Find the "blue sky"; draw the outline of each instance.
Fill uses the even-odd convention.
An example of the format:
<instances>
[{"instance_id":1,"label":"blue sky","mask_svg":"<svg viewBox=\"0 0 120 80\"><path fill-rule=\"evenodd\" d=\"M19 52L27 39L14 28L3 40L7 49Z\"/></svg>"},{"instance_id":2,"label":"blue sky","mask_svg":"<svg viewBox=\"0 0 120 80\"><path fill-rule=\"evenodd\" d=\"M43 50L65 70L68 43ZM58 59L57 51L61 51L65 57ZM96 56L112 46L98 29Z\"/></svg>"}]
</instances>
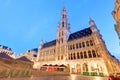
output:
<instances>
[{"instance_id":1,"label":"blue sky","mask_svg":"<svg viewBox=\"0 0 120 80\"><path fill-rule=\"evenodd\" d=\"M56 38L56 31L58 23L60 19L60 15L63 3L66 6L68 14L68 18L71 25L71 32L75 32L82 29L89 27L89 26L88 22L90 17L94 20L103 37L103 41L104 40L109 51L118 58L120 59L120 50L119 41L116 33L114 29L114 26L115 22L111 14L111 13L114 8L114 0L0 0L0 34L0 44L3 45L10 47L11 47L14 52L18 54L25 52L27 50L38 47L41 39L45 42L51 41L52 40Z\"/></svg>"}]
</instances>

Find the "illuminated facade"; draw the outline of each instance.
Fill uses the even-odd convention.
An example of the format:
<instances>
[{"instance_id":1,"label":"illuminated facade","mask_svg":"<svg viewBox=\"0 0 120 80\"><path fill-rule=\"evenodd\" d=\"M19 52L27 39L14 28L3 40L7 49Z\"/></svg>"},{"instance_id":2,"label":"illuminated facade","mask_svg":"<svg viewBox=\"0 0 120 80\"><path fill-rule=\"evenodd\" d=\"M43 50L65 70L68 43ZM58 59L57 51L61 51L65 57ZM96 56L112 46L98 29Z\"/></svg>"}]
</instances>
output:
<instances>
[{"instance_id":1,"label":"illuminated facade","mask_svg":"<svg viewBox=\"0 0 120 80\"><path fill-rule=\"evenodd\" d=\"M62 64L67 66L69 69L70 73L76 73L83 74L83 72L93 72L102 73L105 75L109 75L110 73L114 73L119 71L120 73L120 68L117 63L119 62L113 62L113 58L109 52L108 51L106 47L105 43L102 39L102 37L98 30L96 25L95 24L94 20L90 19L89 23L90 25L91 26L82 30L80 30L74 33L71 33L70 28L70 23L69 25L68 20L67 13L65 7L63 7L61 14L61 18L58 25L57 34L56 39L54 40L43 44L42 40L40 43L40 46L38 50L38 52L37 61L35 62L33 67L39 69L40 69L41 66L46 64L49 65L62 65ZM116 66L118 67L113 67Z\"/></svg>"},{"instance_id":2,"label":"illuminated facade","mask_svg":"<svg viewBox=\"0 0 120 80\"><path fill-rule=\"evenodd\" d=\"M33 62L35 62L37 57L38 49L37 48L33 48L35 49L28 50L22 54L21 54L18 56L16 56L16 59L24 56L25 57L32 61Z\"/></svg>"},{"instance_id":3,"label":"illuminated facade","mask_svg":"<svg viewBox=\"0 0 120 80\"><path fill-rule=\"evenodd\" d=\"M115 29L118 35L118 36L120 40L120 0L116 0L115 3L115 8L113 12L112 13L113 16L116 22L115 27Z\"/></svg>"},{"instance_id":4,"label":"illuminated facade","mask_svg":"<svg viewBox=\"0 0 120 80\"><path fill-rule=\"evenodd\" d=\"M15 55L11 48L10 48L6 46L0 45L0 53L3 57L4 55L2 54L6 54L13 58L15 58Z\"/></svg>"},{"instance_id":5,"label":"illuminated facade","mask_svg":"<svg viewBox=\"0 0 120 80\"><path fill-rule=\"evenodd\" d=\"M7 46L4 46L0 45L0 53L6 53L4 54L12 55L13 53L10 47L9 49Z\"/></svg>"}]
</instances>

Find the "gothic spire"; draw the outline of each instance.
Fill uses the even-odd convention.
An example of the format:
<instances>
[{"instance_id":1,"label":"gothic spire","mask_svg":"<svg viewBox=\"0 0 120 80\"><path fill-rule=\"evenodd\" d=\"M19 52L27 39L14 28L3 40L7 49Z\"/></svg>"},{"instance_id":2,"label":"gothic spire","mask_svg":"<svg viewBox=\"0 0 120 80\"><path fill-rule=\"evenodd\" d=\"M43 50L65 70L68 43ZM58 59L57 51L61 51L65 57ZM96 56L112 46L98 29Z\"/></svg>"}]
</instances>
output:
<instances>
[{"instance_id":1,"label":"gothic spire","mask_svg":"<svg viewBox=\"0 0 120 80\"><path fill-rule=\"evenodd\" d=\"M70 27L68 21L67 14L66 7L63 5L61 13L61 18L59 23L58 28L63 28L70 29Z\"/></svg>"}]
</instances>

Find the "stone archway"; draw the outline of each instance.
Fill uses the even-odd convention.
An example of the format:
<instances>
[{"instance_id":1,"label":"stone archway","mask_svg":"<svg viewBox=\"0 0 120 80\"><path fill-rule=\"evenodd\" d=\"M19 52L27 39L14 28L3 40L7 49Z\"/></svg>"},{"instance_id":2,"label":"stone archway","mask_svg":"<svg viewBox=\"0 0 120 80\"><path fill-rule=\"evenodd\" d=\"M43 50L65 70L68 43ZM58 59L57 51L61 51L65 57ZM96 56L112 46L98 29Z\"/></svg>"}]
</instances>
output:
<instances>
[{"instance_id":1,"label":"stone archway","mask_svg":"<svg viewBox=\"0 0 120 80\"><path fill-rule=\"evenodd\" d=\"M80 64L76 64L76 73L81 73L81 65Z\"/></svg>"},{"instance_id":2,"label":"stone archway","mask_svg":"<svg viewBox=\"0 0 120 80\"><path fill-rule=\"evenodd\" d=\"M83 72L87 72L88 71L88 67L87 63L84 63L83 66Z\"/></svg>"},{"instance_id":3,"label":"stone archway","mask_svg":"<svg viewBox=\"0 0 120 80\"><path fill-rule=\"evenodd\" d=\"M66 65L70 73L70 64L68 64Z\"/></svg>"}]
</instances>

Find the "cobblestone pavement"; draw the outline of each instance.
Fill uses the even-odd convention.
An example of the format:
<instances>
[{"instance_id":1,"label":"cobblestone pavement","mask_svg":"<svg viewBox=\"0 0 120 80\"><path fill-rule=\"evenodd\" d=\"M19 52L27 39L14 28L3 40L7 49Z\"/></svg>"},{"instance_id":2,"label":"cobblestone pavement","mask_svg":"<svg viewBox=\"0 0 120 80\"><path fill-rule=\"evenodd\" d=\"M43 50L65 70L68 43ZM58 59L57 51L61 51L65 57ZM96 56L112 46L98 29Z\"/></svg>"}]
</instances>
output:
<instances>
[{"instance_id":1,"label":"cobblestone pavement","mask_svg":"<svg viewBox=\"0 0 120 80\"><path fill-rule=\"evenodd\" d=\"M19 78L9 79L11 78L4 79L0 79L1 80L108 80L108 78L106 77L97 77L89 76L75 75L72 75L68 76L51 76L37 77L23 78Z\"/></svg>"}]
</instances>

